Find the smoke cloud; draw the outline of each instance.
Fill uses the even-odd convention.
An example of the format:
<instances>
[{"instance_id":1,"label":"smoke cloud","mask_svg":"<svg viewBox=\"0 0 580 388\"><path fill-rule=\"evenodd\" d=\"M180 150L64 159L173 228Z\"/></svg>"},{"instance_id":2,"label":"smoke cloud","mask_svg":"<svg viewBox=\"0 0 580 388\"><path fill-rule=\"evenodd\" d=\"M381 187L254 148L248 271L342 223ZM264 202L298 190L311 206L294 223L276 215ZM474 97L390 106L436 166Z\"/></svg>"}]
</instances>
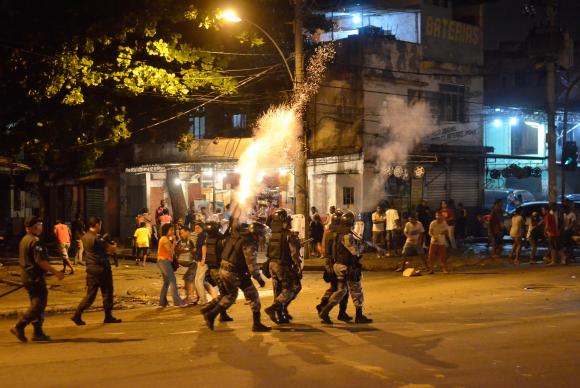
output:
<instances>
[{"instance_id":1,"label":"smoke cloud","mask_svg":"<svg viewBox=\"0 0 580 388\"><path fill-rule=\"evenodd\" d=\"M302 127L302 117L304 109L311 98L316 93L323 78L327 63L334 57L335 51L331 44L318 48L308 63L305 82L299 86L289 102L271 108L259 118L254 129L254 141L241 155L238 164L238 168L240 175L240 184L236 193L236 202L243 209L251 205L256 194L263 190L264 186L262 181L268 170L289 166L293 164L298 152L302 152L298 137L301 133Z\"/></svg>"},{"instance_id":2,"label":"smoke cloud","mask_svg":"<svg viewBox=\"0 0 580 388\"><path fill-rule=\"evenodd\" d=\"M385 197L384 192L384 186L387 176L387 169L398 165L405 166L410 154L415 147L428 136L437 130L436 121L427 103L423 102L418 102L412 105L408 105L405 99L397 96L390 96L386 101L386 105L381 113L380 128L376 134L383 144L376 147L370 151L376 156L376 166L378 173L374 178L371 188L363 206L366 211L374 209L378 202Z\"/></svg>"}]
</instances>

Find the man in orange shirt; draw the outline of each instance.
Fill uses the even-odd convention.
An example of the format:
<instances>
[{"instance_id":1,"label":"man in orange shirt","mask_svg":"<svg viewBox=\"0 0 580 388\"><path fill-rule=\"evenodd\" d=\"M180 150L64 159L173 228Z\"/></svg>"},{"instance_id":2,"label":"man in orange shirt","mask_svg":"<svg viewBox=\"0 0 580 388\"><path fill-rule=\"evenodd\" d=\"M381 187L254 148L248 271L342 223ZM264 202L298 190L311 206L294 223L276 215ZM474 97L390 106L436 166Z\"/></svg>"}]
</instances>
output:
<instances>
[{"instance_id":1,"label":"man in orange shirt","mask_svg":"<svg viewBox=\"0 0 580 388\"><path fill-rule=\"evenodd\" d=\"M70 275L74 274L74 269L70 260L68 256L68 251L70 247L71 239L71 234L70 230L67 225L57 219L54 229L54 233L56 237L59 254L63 262L63 268L61 272L66 274L67 267L71 268L70 269Z\"/></svg>"}]
</instances>

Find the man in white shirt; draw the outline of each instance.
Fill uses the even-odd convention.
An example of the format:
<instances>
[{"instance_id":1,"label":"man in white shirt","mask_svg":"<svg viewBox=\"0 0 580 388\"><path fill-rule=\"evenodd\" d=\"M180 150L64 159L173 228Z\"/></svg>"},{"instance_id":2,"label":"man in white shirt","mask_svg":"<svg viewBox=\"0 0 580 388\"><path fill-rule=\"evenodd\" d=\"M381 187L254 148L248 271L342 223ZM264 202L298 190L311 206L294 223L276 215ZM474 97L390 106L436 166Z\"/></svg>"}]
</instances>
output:
<instances>
[{"instance_id":1,"label":"man in white shirt","mask_svg":"<svg viewBox=\"0 0 580 388\"><path fill-rule=\"evenodd\" d=\"M430 269L429 273L433 275L433 262L439 258L442 264L444 273L448 273L447 266L447 247L448 245L447 240L449 237L449 227L442 212L437 211L435 220L431 222L429 229L429 234L431 237L431 241L428 259Z\"/></svg>"},{"instance_id":2,"label":"man in white shirt","mask_svg":"<svg viewBox=\"0 0 580 388\"><path fill-rule=\"evenodd\" d=\"M571 262L574 258L574 247L576 243L573 239L574 234L576 230L577 224L577 219L575 211L575 207L574 203L570 201L566 201L564 206L563 223L562 238L564 249L564 257L567 262Z\"/></svg>"},{"instance_id":3,"label":"man in white shirt","mask_svg":"<svg viewBox=\"0 0 580 388\"><path fill-rule=\"evenodd\" d=\"M409 216L408 221L405 225L403 232L406 238L406 240L402 252L402 257L401 264L397 271L404 271L408 257L415 256L422 256L424 264L426 264L425 255L423 248L424 235L425 231L423 225L419 222L415 216Z\"/></svg>"},{"instance_id":4,"label":"man in white shirt","mask_svg":"<svg viewBox=\"0 0 580 388\"><path fill-rule=\"evenodd\" d=\"M525 222L523 217L521 214L521 208L517 208L514 215L511 219L512 223L510 231L510 236L513 240L512 252L511 256L514 260L514 265L518 265L520 262L520 255L522 247L524 230L524 224Z\"/></svg>"},{"instance_id":5,"label":"man in white shirt","mask_svg":"<svg viewBox=\"0 0 580 388\"><path fill-rule=\"evenodd\" d=\"M399 215L398 211L391 205L389 205L389 208L386 212L386 232L387 242L388 256L393 256L396 252L398 248L397 243L397 234Z\"/></svg>"},{"instance_id":6,"label":"man in white shirt","mask_svg":"<svg viewBox=\"0 0 580 388\"><path fill-rule=\"evenodd\" d=\"M384 210L379 206L377 206L376 211L372 215L372 243L376 246L380 248L384 248L385 244L386 217ZM377 249L377 257L382 258L381 250Z\"/></svg>"}]
</instances>

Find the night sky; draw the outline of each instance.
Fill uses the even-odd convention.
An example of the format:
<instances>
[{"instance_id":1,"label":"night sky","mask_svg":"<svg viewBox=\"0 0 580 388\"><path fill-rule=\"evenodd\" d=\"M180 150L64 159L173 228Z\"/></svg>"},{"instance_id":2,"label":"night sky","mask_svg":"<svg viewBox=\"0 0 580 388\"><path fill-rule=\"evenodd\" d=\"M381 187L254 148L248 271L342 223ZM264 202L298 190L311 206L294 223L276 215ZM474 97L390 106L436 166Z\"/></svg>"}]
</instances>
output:
<instances>
[{"instance_id":1,"label":"night sky","mask_svg":"<svg viewBox=\"0 0 580 388\"><path fill-rule=\"evenodd\" d=\"M499 0L485 5L485 29L484 33L486 49L496 49L500 41L523 41L532 27L536 24L542 23L545 19L545 8L536 6L537 14L534 18L523 14L522 0ZM580 41L580 0L559 0L560 5L557 17L559 25L571 33L574 40Z\"/></svg>"}]
</instances>

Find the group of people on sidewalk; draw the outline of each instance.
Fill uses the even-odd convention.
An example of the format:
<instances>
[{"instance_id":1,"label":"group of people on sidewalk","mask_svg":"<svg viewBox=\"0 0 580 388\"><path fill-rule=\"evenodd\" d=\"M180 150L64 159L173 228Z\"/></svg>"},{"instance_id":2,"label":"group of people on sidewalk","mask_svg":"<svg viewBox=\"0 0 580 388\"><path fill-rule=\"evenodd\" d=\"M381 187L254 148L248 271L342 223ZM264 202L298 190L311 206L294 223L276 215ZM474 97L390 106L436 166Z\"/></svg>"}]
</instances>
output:
<instances>
[{"instance_id":1,"label":"group of people on sidewalk","mask_svg":"<svg viewBox=\"0 0 580 388\"><path fill-rule=\"evenodd\" d=\"M574 248L576 244L573 238L578 225L575 207L573 201L566 201L561 207L554 203L541 207L540 212L533 211L526 221L520 207L516 208L514 214L511 218L511 224L508 233L513 241L511 257L515 265L520 264L522 248L526 242L531 246L530 263L534 265L537 261L537 253L538 245L543 241L547 242L548 252L544 259L551 266L568 263L574 259ZM491 248L492 257L500 257L503 248L504 224L503 202L497 199L489 216L489 241Z\"/></svg>"}]
</instances>

